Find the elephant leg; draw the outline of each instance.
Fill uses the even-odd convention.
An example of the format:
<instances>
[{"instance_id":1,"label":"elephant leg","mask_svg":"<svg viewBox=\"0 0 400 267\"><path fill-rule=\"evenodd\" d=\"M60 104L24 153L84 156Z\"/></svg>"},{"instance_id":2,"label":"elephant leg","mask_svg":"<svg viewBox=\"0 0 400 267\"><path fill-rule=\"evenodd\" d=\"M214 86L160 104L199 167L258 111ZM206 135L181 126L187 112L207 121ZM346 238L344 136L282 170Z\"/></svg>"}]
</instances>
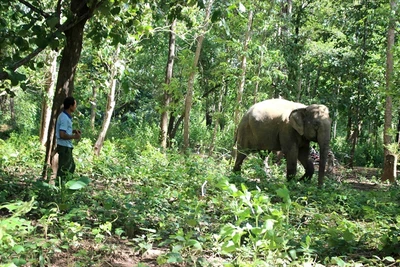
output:
<instances>
[{"instance_id":1,"label":"elephant leg","mask_svg":"<svg viewBox=\"0 0 400 267\"><path fill-rule=\"evenodd\" d=\"M297 171L297 166L298 150L297 148L293 148L290 152L286 153L283 153L286 155L287 167L287 179L288 181L292 180L295 176Z\"/></svg>"},{"instance_id":2,"label":"elephant leg","mask_svg":"<svg viewBox=\"0 0 400 267\"><path fill-rule=\"evenodd\" d=\"M299 150L299 160L305 170L305 173L301 179L302 180L310 180L314 173L314 165L311 159L310 158L310 148L308 147L304 147Z\"/></svg>"},{"instance_id":3,"label":"elephant leg","mask_svg":"<svg viewBox=\"0 0 400 267\"><path fill-rule=\"evenodd\" d=\"M243 160L248 156L238 151L237 154L234 167L233 170L235 172L240 172L241 170L241 166L243 162Z\"/></svg>"}]
</instances>

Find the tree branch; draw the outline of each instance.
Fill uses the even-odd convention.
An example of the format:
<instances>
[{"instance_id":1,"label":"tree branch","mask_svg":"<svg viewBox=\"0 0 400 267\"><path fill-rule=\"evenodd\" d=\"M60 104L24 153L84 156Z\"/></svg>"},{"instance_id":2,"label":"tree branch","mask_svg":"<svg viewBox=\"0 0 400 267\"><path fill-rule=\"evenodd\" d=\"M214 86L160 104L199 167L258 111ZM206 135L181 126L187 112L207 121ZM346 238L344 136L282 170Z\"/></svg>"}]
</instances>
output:
<instances>
[{"instance_id":1,"label":"tree branch","mask_svg":"<svg viewBox=\"0 0 400 267\"><path fill-rule=\"evenodd\" d=\"M32 10L41 15L45 18L51 17L49 16L51 15L47 13L42 10L41 10L38 8L37 8L31 4L24 0L18 0L19 2L28 7Z\"/></svg>"},{"instance_id":2,"label":"tree branch","mask_svg":"<svg viewBox=\"0 0 400 267\"><path fill-rule=\"evenodd\" d=\"M27 56L24 58L16 62L8 68L8 70L15 71L15 70L28 62L46 48L52 39L55 38L58 33L63 32L73 27L80 22L93 14L90 10L84 14L76 19L76 20L71 21L67 21L62 25L58 28L58 30L54 32L47 38L47 42L45 46L36 48L36 49ZM9 78L9 76L7 72L3 71L1 72L0 73L0 80L3 80Z\"/></svg>"}]
</instances>

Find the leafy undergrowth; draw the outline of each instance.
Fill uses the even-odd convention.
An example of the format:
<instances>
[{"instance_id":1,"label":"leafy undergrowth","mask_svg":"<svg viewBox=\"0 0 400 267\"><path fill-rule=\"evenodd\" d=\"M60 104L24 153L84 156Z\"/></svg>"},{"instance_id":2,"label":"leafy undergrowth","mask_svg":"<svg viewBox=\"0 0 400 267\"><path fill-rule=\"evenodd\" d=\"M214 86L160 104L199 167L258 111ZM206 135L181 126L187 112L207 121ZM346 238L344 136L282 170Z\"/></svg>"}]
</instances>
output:
<instances>
[{"instance_id":1,"label":"leafy undergrowth","mask_svg":"<svg viewBox=\"0 0 400 267\"><path fill-rule=\"evenodd\" d=\"M196 154L185 155L173 150L164 153L149 144L138 148L134 140L124 139L106 143L99 158L92 157L92 143L84 138L74 150L78 172L64 188L55 187L54 182L40 179L44 151L37 152L38 140L34 137L11 136L7 141L0 140L0 266L260 266L396 266L400 261L400 196L398 187L379 184L375 177L367 177L362 174L355 177L351 171L339 170L327 180L323 188L318 189L315 180L309 183L285 182L283 166L272 166L267 176L257 158L251 158L246 162L242 175L232 175L231 165L221 154L212 157ZM357 183L370 185L363 190L353 184ZM351 178L352 183L346 183L347 178Z\"/></svg>"}]
</instances>

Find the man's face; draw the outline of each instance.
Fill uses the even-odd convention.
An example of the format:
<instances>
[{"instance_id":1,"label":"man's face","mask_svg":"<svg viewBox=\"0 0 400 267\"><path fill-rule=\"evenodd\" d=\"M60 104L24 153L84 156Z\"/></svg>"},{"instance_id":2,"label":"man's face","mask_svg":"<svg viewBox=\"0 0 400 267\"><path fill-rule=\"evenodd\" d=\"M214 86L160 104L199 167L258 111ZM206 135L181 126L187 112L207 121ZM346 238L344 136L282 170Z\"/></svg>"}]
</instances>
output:
<instances>
[{"instance_id":1,"label":"man's face","mask_svg":"<svg viewBox=\"0 0 400 267\"><path fill-rule=\"evenodd\" d=\"M76 109L77 105L77 103L75 99L74 103L70 108L73 113Z\"/></svg>"}]
</instances>

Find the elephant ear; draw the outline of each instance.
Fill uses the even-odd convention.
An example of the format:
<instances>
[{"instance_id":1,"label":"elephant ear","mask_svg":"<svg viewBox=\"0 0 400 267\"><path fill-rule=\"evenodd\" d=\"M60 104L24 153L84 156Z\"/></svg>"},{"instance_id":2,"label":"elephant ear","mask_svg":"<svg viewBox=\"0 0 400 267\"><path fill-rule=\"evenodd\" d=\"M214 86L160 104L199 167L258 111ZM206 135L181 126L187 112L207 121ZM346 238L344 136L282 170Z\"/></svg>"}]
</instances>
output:
<instances>
[{"instance_id":1,"label":"elephant ear","mask_svg":"<svg viewBox=\"0 0 400 267\"><path fill-rule=\"evenodd\" d=\"M299 108L301 109L296 109L292 111L289 117L289 123L302 137L304 134L304 124L305 108Z\"/></svg>"}]
</instances>

